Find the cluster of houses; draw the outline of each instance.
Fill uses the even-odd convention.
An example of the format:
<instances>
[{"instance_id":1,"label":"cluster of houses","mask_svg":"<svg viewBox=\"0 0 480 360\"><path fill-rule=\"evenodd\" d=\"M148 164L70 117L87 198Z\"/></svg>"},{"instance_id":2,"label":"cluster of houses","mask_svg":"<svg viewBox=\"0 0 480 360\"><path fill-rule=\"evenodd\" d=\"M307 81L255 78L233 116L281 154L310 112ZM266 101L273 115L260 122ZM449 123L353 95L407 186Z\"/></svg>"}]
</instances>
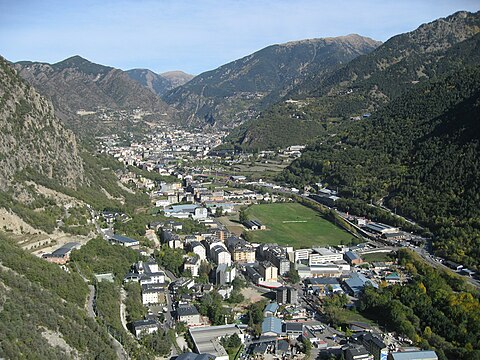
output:
<instances>
[{"instance_id":1,"label":"cluster of houses","mask_svg":"<svg viewBox=\"0 0 480 360\"><path fill-rule=\"evenodd\" d=\"M227 134L221 131L208 133L209 134L199 131L190 131L170 126L159 126L159 128L150 132L142 143L132 143L128 146L123 145L115 137L115 135L99 138L100 144L100 152L107 153L126 165L130 165L135 166L147 171L152 171L164 175L171 175L176 169L178 160L185 162L195 160L204 159L210 151L212 149L221 143L221 139Z\"/></svg>"}]
</instances>

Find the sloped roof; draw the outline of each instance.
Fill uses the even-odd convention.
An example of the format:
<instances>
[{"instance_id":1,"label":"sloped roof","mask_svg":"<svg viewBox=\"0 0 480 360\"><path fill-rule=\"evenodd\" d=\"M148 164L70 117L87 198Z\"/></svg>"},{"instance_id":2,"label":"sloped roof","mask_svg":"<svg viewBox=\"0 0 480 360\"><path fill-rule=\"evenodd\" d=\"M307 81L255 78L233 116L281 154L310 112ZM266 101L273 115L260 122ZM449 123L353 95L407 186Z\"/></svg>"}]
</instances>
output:
<instances>
[{"instance_id":1,"label":"sloped roof","mask_svg":"<svg viewBox=\"0 0 480 360\"><path fill-rule=\"evenodd\" d=\"M262 323L262 334L272 332L276 334L281 334L282 332L282 320L278 318L274 317L266 317Z\"/></svg>"}]
</instances>

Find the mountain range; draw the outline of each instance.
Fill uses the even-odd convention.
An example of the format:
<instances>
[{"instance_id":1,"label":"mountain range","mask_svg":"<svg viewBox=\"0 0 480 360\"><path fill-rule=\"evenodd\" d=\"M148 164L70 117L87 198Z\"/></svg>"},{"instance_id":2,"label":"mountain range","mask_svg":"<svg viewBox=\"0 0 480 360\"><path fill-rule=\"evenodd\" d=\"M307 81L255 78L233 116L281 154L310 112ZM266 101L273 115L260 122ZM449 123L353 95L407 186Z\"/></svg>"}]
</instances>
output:
<instances>
[{"instance_id":1,"label":"mountain range","mask_svg":"<svg viewBox=\"0 0 480 360\"><path fill-rule=\"evenodd\" d=\"M172 71L159 74L147 69L133 69L125 71L131 78L149 89L155 94L161 96L173 89L186 83L191 80L194 76L181 71Z\"/></svg>"},{"instance_id":2,"label":"mountain range","mask_svg":"<svg viewBox=\"0 0 480 360\"><path fill-rule=\"evenodd\" d=\"M458 12L444 19L440 19L424 25L411 32L395 36L368 54L359 56L343 66L325 75L316 76L291 90L287 96L261 113L257 118L244 124L233 132L228 141L236 145L253 148L273 148L305 143L334 130L338 122L361 118L365 114L370 114L396 97L430 79L456 69L479 62L478 37L480 26L480 13Z\"/></svg>"},{"instance_id":3,"label":"mountain range","mask_svg":"<svg viewBox=\"0 0 480 360\"><path fill-rule=\"evenodd\" d=\"M33 169L37 172L48 177L57 179L62 185L74 188L83 182L83 163L80 157L76 139L72 132L66 129L60 120L56 117L51 103L37 93L34 87L27 85L5 59L0 57L0 163L0 190L4 191L13 184L16 175L28 169Z\"/></svg>"},{"instance_id":4,"label":"mountain range","mask_svg":"<svg viewBox=\"0 0 480 360\"><path fill-rule=\"evenodd\" d=\"M372 51L382 43L356 34L334 38L316 39L297 41L267 47L252 54L222 66L214 70L200 74L187 83L172 90L163 95L163 99L169 104L181 112L183 119L189 122L231 127L240 124L247 119L255 117L258 111L278 101L292 89L315 76L321 78L328 73L358 56Z\"/></svg>"},{"instance_id":5,"label":"mountain range","mask_svg":"<svg viewBox=\"0 0 480 360\"><path fill-rule=\"evenodd\" d=\"M125 71L93 63L79 56L74 56L60 62L52 64L24 61L15 63L15 67L21 76L43 95L51 99L57 114L67 125L75 130L80 136L84 131L115 132L118 128L120 123L106 124L97 116L86 117L79 116L79 112L83 110L93 112L102 108L113 110L131 110L139 108L152 114L155 119L170 120L176 112L158 96L134 80ZM127 126L124 120L123 125Z\"/></svg>"}]
</instances>

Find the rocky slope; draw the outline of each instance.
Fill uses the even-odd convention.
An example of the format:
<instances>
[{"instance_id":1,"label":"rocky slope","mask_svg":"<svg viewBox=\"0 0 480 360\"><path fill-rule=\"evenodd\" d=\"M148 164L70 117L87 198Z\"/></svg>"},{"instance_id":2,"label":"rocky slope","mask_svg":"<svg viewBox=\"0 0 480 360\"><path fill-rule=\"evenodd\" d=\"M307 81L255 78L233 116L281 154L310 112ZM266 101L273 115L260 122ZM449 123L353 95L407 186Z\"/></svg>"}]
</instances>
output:
<instances>
[{"instance_id":1,"label":"rocky slope","mask_svg":"<svg viewBox=\"0 0 480 360\"><path fill-rule=\"evenodd\" d=\"M167 92L179 86L183 85L192 79L194 75L187 74L181 71L174 71L158 74L150 70L146 69L133 69L125 71L131 78L147 88L155 94L161 96Z\"/></svg>"},{"instance_id":2,"label":"rocky slope","mask_svg":"<svg viewBox=\"0 0 480 360\"><path fill-rule=\"evenodd\" d=\"M37 93L35 89L24 82L13 68L5 59L0 57L0 169L0 190L4 190L12 183L15 176L25 170L32 170L45 176L56 179L62 185L74 188L83 182L84 178L83 164L79 152L75 136L71 131L65 129L62 124L55 116L53 107L48 101Z\"/></svg>"},{"instance_id":3,"label":"rocky slope","mask_svg":"<svg viewBox=\"0 0 480 360\"><path fill-rule=\"evenodd\" d=\"M69 125L80 132L86 128L82 126L82 118L78 116L78 110L84 110L90 111L100 108L105 108L113 110L130 110L139 108L154 114L159 118L168 119L175 112L157 96L134 80L124 71L110 67L96 64L78 56L74 56L58 63L52 64L22 61L15 64L20 75L39 91L43 95L51 99L59 116Z\"/></svg>"},{"instance_id":4,"label":"rocky slope","mask_svg":"<svg viewBox=\"0 0 480 360\"><path fill-rule=\"evenodd\" d=\"M247 119L254 117L258 110L277 101L294 87L311 78L312 74L322 76L360 55L368 53L375 49L380 43L371 39L355 35L334 38L314 39L291 42L284 44L270 46L243 58L197 76L186 84L171 91L163 96L166 102L180 110L189 121L219 125L236 125Z\"/></svg>"}]
</instances>

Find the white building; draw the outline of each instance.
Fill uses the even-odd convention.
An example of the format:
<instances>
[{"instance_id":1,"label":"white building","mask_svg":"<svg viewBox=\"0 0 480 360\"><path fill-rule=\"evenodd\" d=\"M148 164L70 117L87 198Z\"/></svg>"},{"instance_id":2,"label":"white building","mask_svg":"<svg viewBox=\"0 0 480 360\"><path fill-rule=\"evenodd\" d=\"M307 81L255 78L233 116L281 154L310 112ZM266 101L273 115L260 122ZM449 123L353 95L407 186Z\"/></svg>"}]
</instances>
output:
<instances>
[{"instance_id":1,"label":"white building","mask_svg":"<svg viewBox=\"0 0 480 360\"><path fill-rule=\"evenodd\" d=\"M196 254L199 258L201 260L206 260L206 250L205 248L200 242L196 241L192 241L189 246L190 246L191 251Z\"/></svg>"},{"instance_id":2,"label":"white building","mask_svg":"<svg viewBox=\"0 0 480 360\"><path fill-rule=\"evenodd\" d=\"M309 259L309 266L313 266L321 264L330 263L343 260L343 254L339 252L333 252L332 250L325 248L314 248L312 253L310 254Z\"/></svg>"}]
</instances>

